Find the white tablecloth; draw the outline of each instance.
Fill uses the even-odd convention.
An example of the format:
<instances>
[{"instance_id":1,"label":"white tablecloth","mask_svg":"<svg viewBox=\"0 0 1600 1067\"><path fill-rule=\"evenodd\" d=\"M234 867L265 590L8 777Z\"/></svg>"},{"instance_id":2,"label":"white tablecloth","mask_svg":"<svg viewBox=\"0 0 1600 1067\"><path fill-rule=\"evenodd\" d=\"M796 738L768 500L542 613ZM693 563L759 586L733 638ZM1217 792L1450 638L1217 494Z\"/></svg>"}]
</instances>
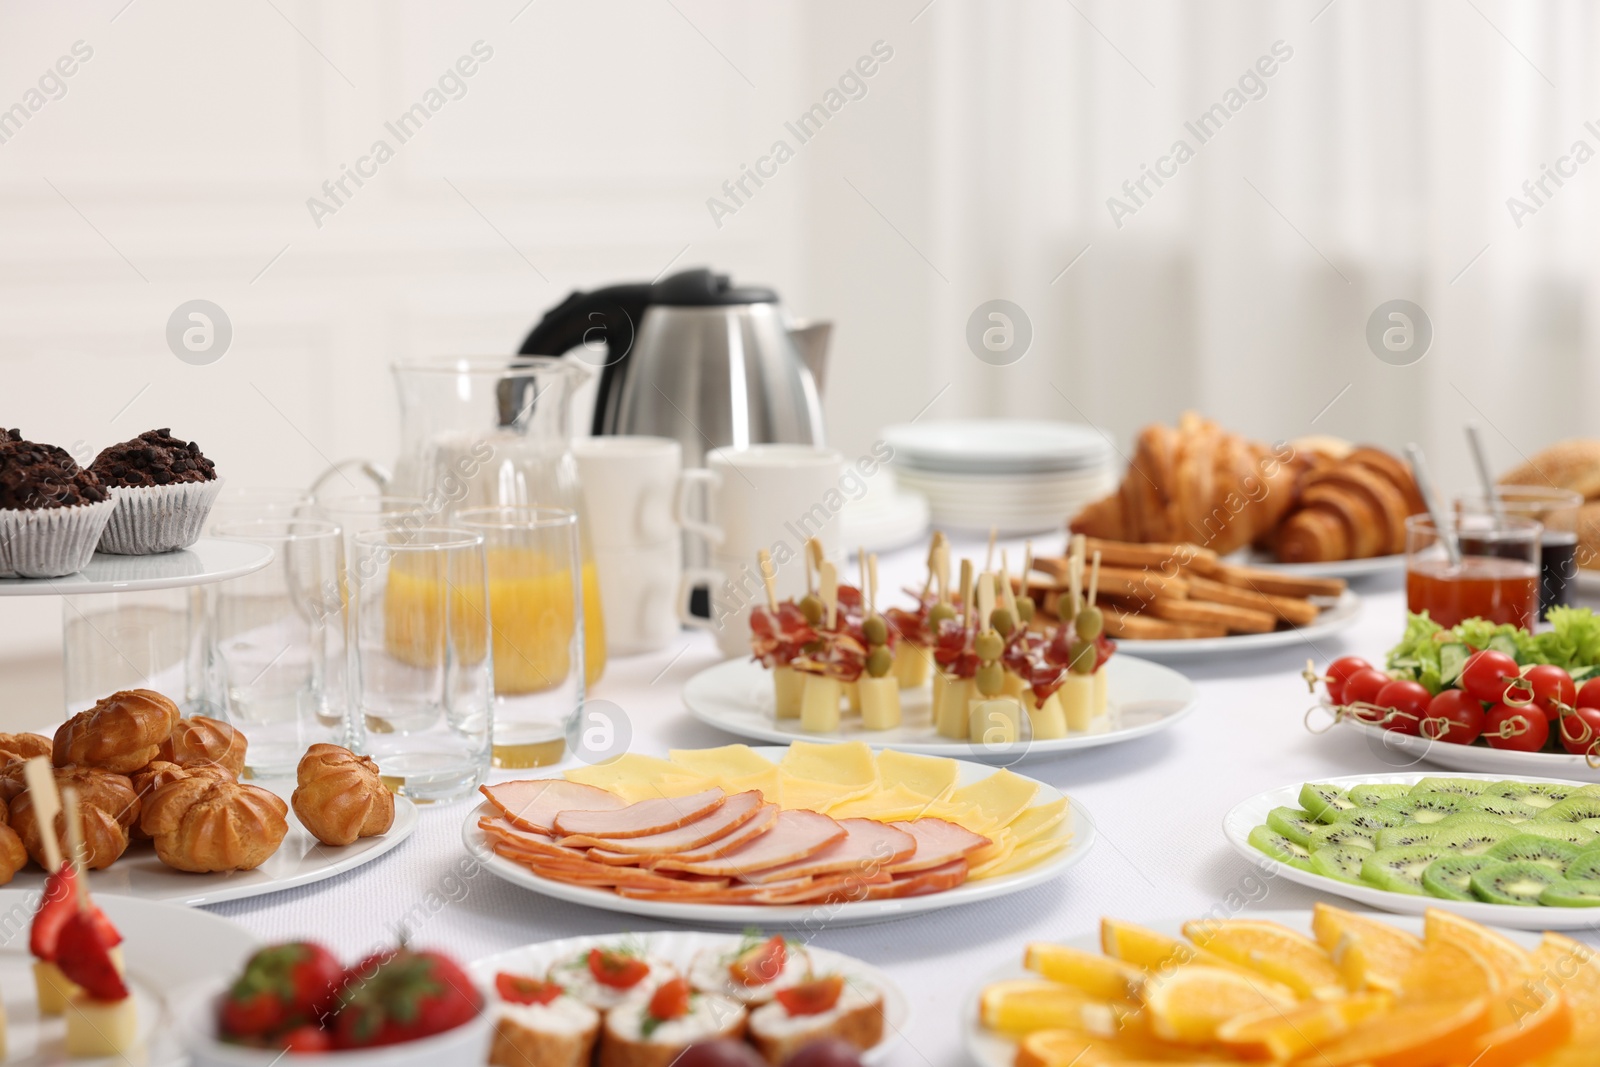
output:
<instances>
[{"instance_id":1,"label":"white tablecloth","mask_svg":"<svg viewBox=\"0 0 1600 1067\"><path fill-rule=\"evenodd\" d=\"M1325 777L1390 769L1352 730L1314 737L1302 723L1311 700L1298 674L1309 655L1320 665L1349 652L1379 661L1404 624L1399 577L1356 586L1366 599L1360 622L1337 637L1272 652L1180 665L1199 687L1200 708L1173 729L1149 738L1022 765L1015 769L1063 789L1092 817L1100 835L1090 854L1061 878L1023 894L889 923L821 931L815 943L852 954L885 968L913 1002L913 1022L889 1061L896 1067L951 1067L969 1062L960 1040L961 1009L976 984L995 967L1018 960L1028 940L1073 938L1094 932L1103 914L1143 921L1265 909L1307 909L1317 895L1282 880L1273 882L1231 851L1221 834L1222 816L1236 803L1266 789ZM415 944L439 947L469 960L527 943L568 936L660 928L655 923L550 900L505 883L485 872L463 881L461 830L473 802L425 808L416 834L392 853L353 873L303 889L214 907L266 939L316 938L350 958L392 941L401 916L412 915ZM676 647L657 654L612 661L592 696L616 702L630 716L636 751L662 755L668 747L710 747L735 740L691 719L679 700L684 682L719 659L709 636L686 633ZM880 565L885 590L920 582L923 548L885 556ZM1041 541L1039 551L1060 551L1060 537ZM957 544L957 549L981 558L982 546Z\"/></svg>"}]
</instances>

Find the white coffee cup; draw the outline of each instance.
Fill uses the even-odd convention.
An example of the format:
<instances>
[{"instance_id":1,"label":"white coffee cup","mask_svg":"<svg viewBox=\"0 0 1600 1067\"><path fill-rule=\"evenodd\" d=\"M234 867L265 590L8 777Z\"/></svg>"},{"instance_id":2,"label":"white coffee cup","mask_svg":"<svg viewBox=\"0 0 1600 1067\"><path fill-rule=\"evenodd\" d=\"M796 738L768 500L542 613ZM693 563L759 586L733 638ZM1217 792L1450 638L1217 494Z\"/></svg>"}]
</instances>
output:
<instances>
[{"instance_id":1,"label":"white coffee cup","mask_svg":"<svg viewBox=\"0 0 1600 1067\"><path fill-rule=\"evenodd\" d=\"M681 625L677 606L683 570L681 542L673 539L653 548L596 549L594 555L600 578L600 592L605 621L608 652L618 656L636 655L669 647L680 633Z\"/></svg>"},{"instance_id":2,"label":"white coffee cup","mask_svg":"<svg viewBox=\"0 0 1600 1067\"><path fill-rule=\"evenodd\" d=\"M844 456L835 450L808 445L768 444L737 448L716 448L707 454L707 468L684 470L673 513L685 531L701 536L710 544L711 567L685 572L686 591L678 606L683 623L713 630L724 655L737 656L749 649L748 610L765 599L757 558L758 549L770 552L776 569L778 596L785 599L805 594L804 543L813 536L820 539L825 557L836 561L841 558L840 513L847 498L840 484L845 467ZM687 586L702 583L711 587L712 618L707 621L688 613ZM689 514L690 489L698 483L707 487L704 519Z\"/></svg>"}]
</instances>

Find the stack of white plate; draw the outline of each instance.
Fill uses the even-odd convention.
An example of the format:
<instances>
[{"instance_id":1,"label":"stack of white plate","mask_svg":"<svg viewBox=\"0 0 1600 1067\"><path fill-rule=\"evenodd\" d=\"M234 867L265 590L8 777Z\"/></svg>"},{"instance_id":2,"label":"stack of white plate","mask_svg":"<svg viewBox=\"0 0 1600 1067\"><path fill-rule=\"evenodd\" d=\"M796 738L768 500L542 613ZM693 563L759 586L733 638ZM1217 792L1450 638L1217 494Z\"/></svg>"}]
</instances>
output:
<instances>
[{"instance_id":1,"label":"stack of white plate","mask_svg":"<svg viewBox=\"0 0 1600 1067\"><path fill-rule=\"evenodd\" d=\"M928 422L890 426L882 436L894 450L893 464L900 486L926 495L936 527L985 532L995 526L1004 534L1026 534L1059 528L1084 506L1114 490L1113 450L1107 439L1093 427L1061 422L995 419Z\"/></svg>"}]
</instances>

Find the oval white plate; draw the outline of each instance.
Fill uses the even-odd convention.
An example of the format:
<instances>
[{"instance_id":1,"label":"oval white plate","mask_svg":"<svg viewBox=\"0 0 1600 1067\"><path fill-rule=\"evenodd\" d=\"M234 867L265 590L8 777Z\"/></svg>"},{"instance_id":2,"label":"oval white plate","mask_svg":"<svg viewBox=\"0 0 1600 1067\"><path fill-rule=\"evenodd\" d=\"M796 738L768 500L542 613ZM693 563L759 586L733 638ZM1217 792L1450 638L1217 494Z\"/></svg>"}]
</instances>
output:
<instances>
[{"instance_id":1,"label":"oval white plate","mask_svg":"<svg viewBox=\"0 0 1600 1067\"><path fill-rule=\"evenodd\" d=\"M1342 724L1366 733L1370 744L1383 746L1386 754L1394 754L1393 765L1400 763L1402 757L1447 769L1491 775L1501 779L1540 776L1600 783L1600 768L1592 768L1584 757L1562 752L1526 752L1496 749L1485 745L1459 745L1385 730L1379 726L1343 717Z\"/></svg>"},{"instance_id":2,"label":"oval white plate","mask_svg":"<svg viewBox=\"0 0 1600 1067\"><path fill-rule=\"evenodd\" d=\"M273 558L273 550L264 544L208 538L203 538L187 549L147 556L128 556L96 553L84 570L64 577L47 579L0 578L0 596L71 595L159 590L219 582L249 574L267 566Z\"/></svg>"},{"instance_id":3,"label":"oval white plate","mask_svg":"<svg viewBox=\"0 0 1600 1067\"><path fill-rule=\"evenodd\" d=\"M1465 902L1388 891L1345 882L1289 866L1262 853L1247 842L1249 832L1266 822L1268 811L1278 806L1299 807L1298 797L1304 782L1263 793L1235 806L1224 819L1223 830L1230 844L1246 859L1275 874L1320 891L1352 899L1375 909L1405 914L1420 915L1430 908L1449 911L1480 923L1529 930L1569 930L1592 929L1600 919L1595 909L1491 904L1480 902ZM1412 784L1431 775L1413 772L1314 779L1317 783L1334 785L1346 789L1362 784ZM1569 780L1520 775L1488 774L1460 774L1452 776L1497 781L1512 777L1520 781L1577 784Z\"/></svg>"},{"instance_id":4,"label":"oval white plate","mask_svg":"<svg viewBox=\"0 0 1600 1067\"><path fill-rule=\"evenodd\" d=\"M1305 563L1280 563L1272 553L1249 548L1240 555L1239 561L1245 565L1278 571L1288 575L1351 579L1402 572L1405 566L1405 553L1399 553L1367 558Z\"/></svg>"},{"instance_id":5,"label":"oval white plate","mask_svg":"<svg viewBox=\"0 0 1600 1067\"><path fill-rule=\"evenodd\" d=\"M59 1017L40 1019L34 998L33 958L28 949L32 918L40 896L36 892L10 888L0 891L0 985L4 989L7 1024L7 1067L40 1067L71 1064L75 1067L124 1067L131 1062L156 1067L178 1067L188 1061L177 1036L176 1011L186 995L197 987L229 981L259 945L255 937L236 923L208 913L170 904L95 893L95 899L124 937L123 950L139 1020L142 1047L121 1058L69 1059L65 1053L65 1021Z\"/></svg>"},{"instance_id":6,"label":"oval white plate","mask_svg":"<svg viewBox=\"0 0 1600 1067\"><path fill-rule=\"evenodd\" d=\"M1128 653L1159 661L1264 651L1311 642L1346 629L1358 621L1362 610L1362 599L1348 589L1310 625L1256 634L1229 635L1225 637L1176 640L1144 640L1116 639L1118 649Z\"/></svg>"},{"instance_id":7,"label":"oval white plate","mask_svg":"<svg viewBox=\"0 0 1600 1067\"><path fill-rule=\"evenodd\" d=\"M418 820L418 807L405 797L396 797L395 821L386 835L359 839L347 847L324 846L301 825L291 808L287 818L289 829L278 851L255 870L208 874L182 872L162 864L149 844L135 845L110 867L89 873L90 889L97 894L106 893L191 906L208 905L273 893L321 881L362 866L398 846L415 830ZM46 874L31 864L10 883L11 887L33 891L42 890ZM294 788L294 782L271 780L253 782L288 799Z\"/></svg>"},{"instance_id":8,"label":"oval white plate","mask_svg":"<svg viewBox=\"0 0 1600 1067\"><path fill-rule=\"evenodd\" d=\"M1191 682L1173 669L1119 653L1107 661L1109 702L1108 727L1104 732L1075 734L1059 739L1022 741L1014 745L989 746L939 737L931 722L931 688L902 691L903 726L892 730L872 731L862 727L858 716L846 721L836 733L812 734L799 729L796 720L777 721L773 713L774 698L771 672L752 660L730 660L697 673L683 689L683 700L694 718L740 737L785 743L796 740L830 743L861 741L874 747L982 761L1011 763L1134 739L1171 727L1192 711L1198 698Z\"/></svg>"},{"instance_id":9,"label":"oval white plate","mask_svg":"<svg viewBox=\"0 0 1600 1067\"><path fill-rule=\"evenodd\" d=\"M966 1048L971 1057L983 1067L1014 1067L1018 1045L1013 1039L985 1028L980 1021L980 997L984 988L997 982L1022 978L1038 978L1037 974L1026 970L1021 964L1022 948L1019 944L1016 962L995 969L973 988L963 1005L962 1024ZM1241 912L1231 918L1276 922L1312 937L1312 913L1307 910L1266 910ZM1182 939L1182 927L1189 919L1169 919L1140 923L1152 931ZM1383 915L1377 917L1398 929L1420 935L1423 928L1422 919L1406 916ZM1098 932L1073 938L1061 942L1069 947L1097 953L1102 951ZM1539 938L1531 934L1512 931L1501 931L1530 950L1537 946Z\"/></svg>"},{"instance_id":10,"label":"oval white plate","mask_svg":"<svg viewBox=\"0 0 1600 1067\"><path fill-rule=\"evenodd\" d=\"M820 972L843 974L847 979L857 976L883 992L885 1031L881 1041L863 1054L863 1061L870 1065L882 1064L901 1033L910 1025L911 1009L907 997L886 973L854 957L808 945L804 948ZM597 947L615 946L624 938L614 935L573 937L537 943L501 952L474 962L469 969L479 984L492 990L496 973L502 971L531 976L544 976L551 966ZM629 944L642 944L645 954L671 963L686 975L696 956L705 949L734 950L742 940L741 934L679 931L662 931L628 935Z\"/></svg>"},{"instance_id":11,"label":"oval white plate","mask_svg":"<svg viewBox=\"0 0 1600 1067\"><path fill-rule=\"evenodd\" d=\"M1017 874L964 883L954 889L910 898L817 905L737 905L660 902L627 899L607 890L578 886L541 877L526 868L492 852L477 822L489 808L485 804L469 812L463 827L463 839L468 852L499 878L550 897L609 911L668 921L717 926L808 927L818 924L840 926L881 922L1007 896L1048 882L1082 860L1095 840L1094 822L1077 801L1069 799L1068 814L1057 834L1070 838L1070 843L1058 853L1029 870ZM988 777L998 769L967 761L958 761L961 771L958 785L964 786ZM1064 796L1060 791L1041 781L1033 804L1049 803ZM764 746L753 750L776 763L787 752L784 747Z\"/></svg>"}]
</instances>

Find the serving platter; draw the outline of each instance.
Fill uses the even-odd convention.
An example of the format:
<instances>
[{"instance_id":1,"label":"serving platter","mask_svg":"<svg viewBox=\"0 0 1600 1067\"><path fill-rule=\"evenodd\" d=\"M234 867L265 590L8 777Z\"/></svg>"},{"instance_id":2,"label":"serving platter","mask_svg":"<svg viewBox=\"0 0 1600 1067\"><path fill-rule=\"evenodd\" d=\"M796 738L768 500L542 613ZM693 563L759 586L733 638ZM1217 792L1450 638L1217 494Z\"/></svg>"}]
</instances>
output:
<instances>
[{"instance_id":1,"label":"serving platter","mask_svg":"<svg viewBox=\"0 0 1600 1067\"><path fill-rule=\"evenodd\" d=\"M185 1000L196 990L229 980L259 946L255 937L236 923L212 914L167 903L96 893L94 898L124 938L122 950L139 1020L139 1045L124 1057L68 1058L65 1051L65 1021L60 1017L40 1018L34 996L33 958L28 949L32 916L39 900L38 892L7 887L0 896L0 986L5 998L7 1067L41 1067L71 1064L75 1067L120 1067L133 1063L155 1067L179 1067L189 1061L178 1035L177 1019Z\"/></svg>"},{"instance_id":2,"label":"serving platter","mask_svg":"<svg viewBox=\"0 0 1600 1067\"><path fill-rule=\"evenodd\" d=\"M797 905L734 905L628 899L608 890L580 886L541 877L525 867L494 853L477 822L483 815L496 813L486 804L473 809L464 821L462 835L466 851L496 876L541 895L603 910L646 918L704 926L725 927L810 928L820 924L843 926L882 922L1007 896L1050 882L1081 861L1095 842L1094 822L1080 804L1068 798L1068 813L1054 835L1070 842L1058 852L1023 872L964 883L954 889L897 899ZM1000 768L958 759L960 788L997 774ZM1047 783L1035 782L1038 788L1033 804L1049 804L1065 795ZM756 753L775 762L784 757L785 747L754 747Z\"/></svg>"},{"instance_id":3,"label":"serving platter","mask_svg":"<svg viewBox=\"0 0 1600 1067\"><path fill-rule=\"evenodd\" d=\"M1525 906L1456 901L1443 898L1388 891L1338 880L1282 863L1253 847L1248 841L1250 831L1266 822L1268 813L1277 806L1298 807L1302 783L1263 792L1235 806L1224 818L1223 830L1229 844L1246 859L1273 874L1324 893L1341 896L1377 910L1420 916L1429 909L1446 910L1483 924L1526 930L1585 930L1594 928L1600 917L1594 909L1579 907ZM1430 775L1419 773L1392 773L1317 779L1319 784L1330 784L1347 790L1361 784L1413 784ZM1569 780L1516 775L1518 781L1568 785L1579 784ZM1456 777L1501 781L1509 776L1498 774L1461 774Z\"/></svg>"},{"instance_id":4,"label":"serving platter","mask_svg":"<svg viewBox=\"0 0 1600 1067\"><path fill-rule=\"evenodd\" d=\"M1483 744L1460 745L1387 730L1380 725L1362 722L1350 716L1341 716L1340 723L1364 733L1370 745L1382 747L1391 767L1407 759L1411 763L1425 763L1442 768L1492 776L1498 779L1514 778L1519 779L1531 776L1600 783L1600 767L1593 767L1585 757L1562 752L1526 752L1493 748Z\"/></svg>"},{"instance_id":5,"label":"serving platter","mask_svg":"<svg viewBox=\"0 0 1600 1067\"><path fill-rule=\"evenodd\" d=\"M1107 662L1109 701L1106 730L1054 739L1029 738L1013 743L989 745L940 737L932 724L931 689L901 691L903 724L896 729L876 731L863 728L858 717L848 718L835 733L810 733L799 729L798 720L779 720L775 718L772 672L748 659L730 660L709 668L691 678L682 692L685 705L696 719L740 737L773 742L809 741L827 743L859 741L877 748L890 748L906 752L1011 764L1139 738L1170 728L1193 711L1198 699L1192 683L1171 668L1118 653Z\"/></svg>"},{"instance_id":6,"label":"serving platter","mask_svg":"<svg viewBox=\"0 0 1600 1067\"><path fill-rule=\"evenodd\" d=\"M91 892L194 907L261 896L315 883L361 867L397 847L416 830L419 816L416 804L404 797L395 797L395 820L387 834L360 839L346 847L325 846L301 825L291 806L287 819L289 829L279 849L255 870L202 874L179 871L163 864L149 845L134 845L110 867L88 873ZM35 893L42 891L46 877L43 871L31 864L13 878L10 887ZM251 782L288 799L296 784L291 780L265 780Z\"/></svg>"},{"instance_id":7,"label":"serving platter","mask_svg":"<svg viewBox=\"0 0 1600 1067\"><path fill-rule=\"evenodd\" d=\"M1259 652L1311 643L1349 628L1359 620L1363 605L1362 597L1347 589L1335 602L1323 610L1316 620L1307 626L1282 629L1256 634L1241 634L1212 638L1165 640L1143 640L1117 639L1116 644L1121 652L1158 661L1179 660Z\"/></svg>"},{"instance_id":8,"label":"serving platter","mask_svg":"<svg viewBox=\"0 0 1600 1067\"><path fill-rule=\"evenodd\" d=\"M10 578L0 579L0 596L50 596L152 591L221 582L253 573L267 566L274 556L271 547L258 543L204 537L188 549L146 556L125 556L97 552L83 570L63 577L43 579Z\"/></svg>"},{"instance_id":9,"label":"serving platter","mask_svg":"<svg viewBox=\"0 0 1600 1067\"><path fill-rule=\"evenodd\" d=\"M1398 553L1366 558L1300 563L1282 563L1270 552L1252 548L1241 551L1237 559L1230 557L1228 561L1298 576L1336 578L1351 580L1383 575L1397 574L1405 570L1405 553Z\"/></svg>"},{"instance_id":10,"label":"serving platter","mask_svg":"<svg viewBox=\"0 0 1600 1067\"><path fill-rule=\"evenodd\" d=\"M497 972L542 978L552 966L597 948L616 948L620 943L639 950L639 954L667 961L685 975L701 951L712 950L724 953L736 950L745 938L739 934L692 931L657 931L644 933L572 937L536 943L504 951L477 961L468 969L482 987L492 989ZM886 973L855 957L806 944L801 946L818 974L841 974L847 982L858 979L883 993L884 1037L861 1055L863 1062L871 1067L885 1062L894 1045L910 1024L912 1013L908 996Z\"/></svg>"}]
</instances>

